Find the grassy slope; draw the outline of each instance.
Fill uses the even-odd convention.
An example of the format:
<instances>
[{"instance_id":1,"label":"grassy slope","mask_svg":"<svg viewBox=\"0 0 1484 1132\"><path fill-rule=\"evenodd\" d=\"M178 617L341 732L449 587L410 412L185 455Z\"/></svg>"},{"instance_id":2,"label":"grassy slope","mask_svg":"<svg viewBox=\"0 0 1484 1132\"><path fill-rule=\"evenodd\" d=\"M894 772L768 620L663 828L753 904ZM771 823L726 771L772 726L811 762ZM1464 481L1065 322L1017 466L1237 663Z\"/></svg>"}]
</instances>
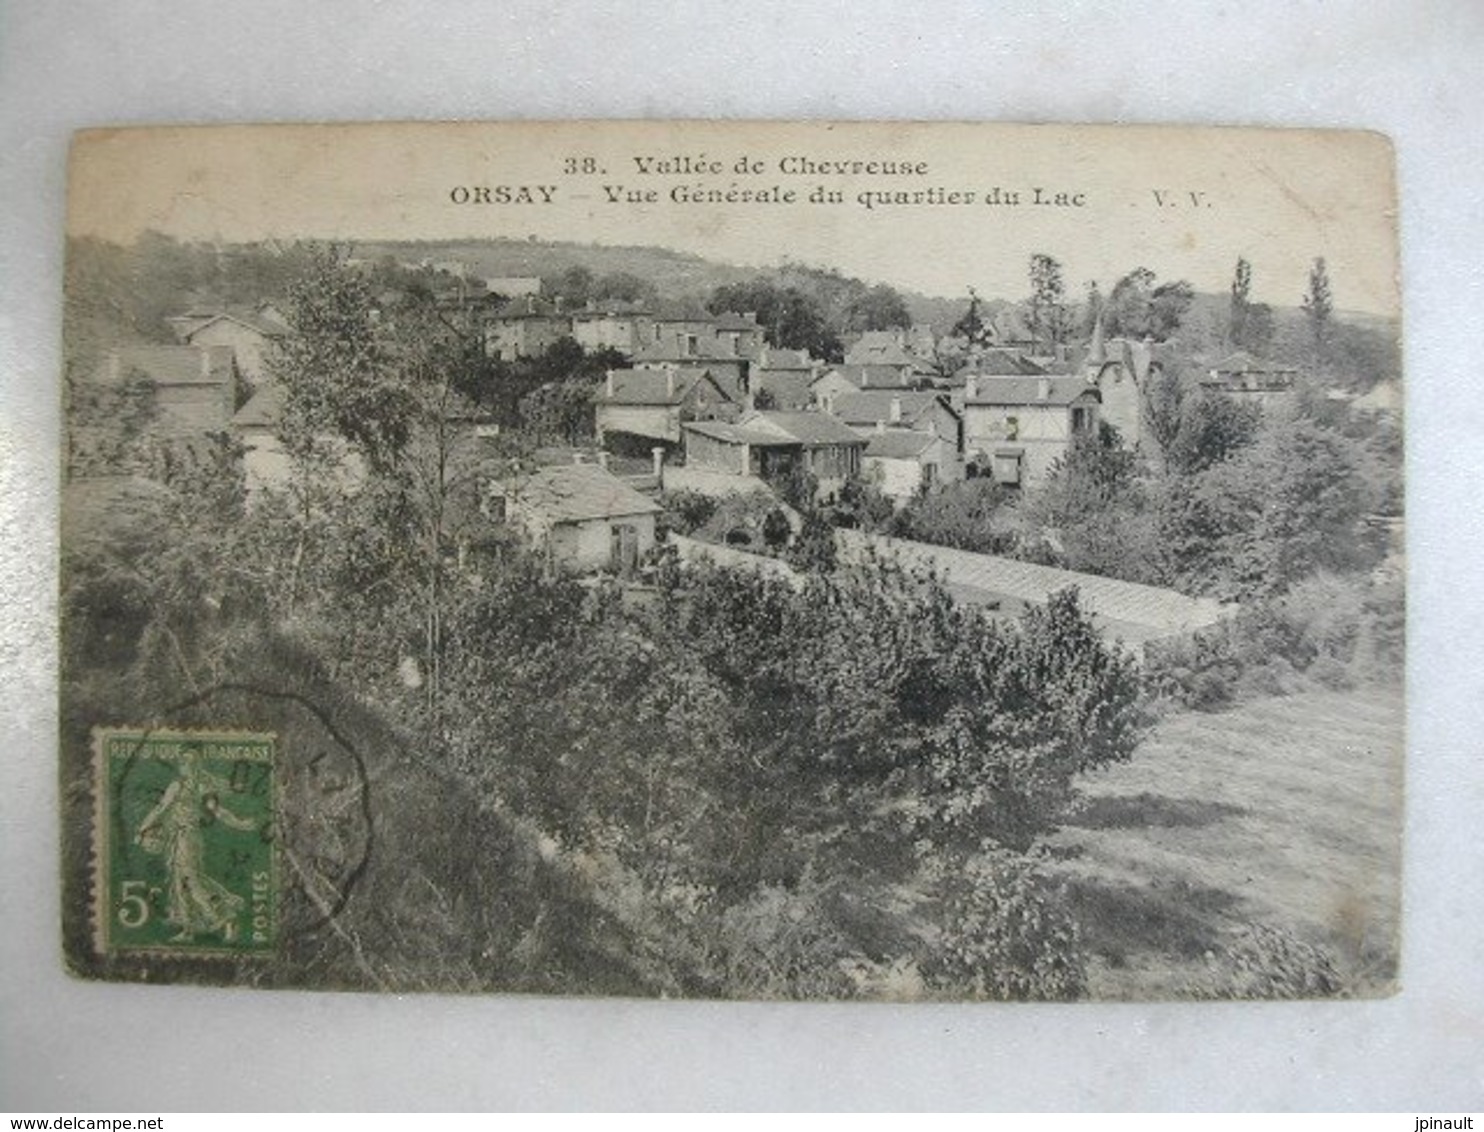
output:
<instances>
[{"instance_id":1,"label":"grassy slope","mask_svg":"<svg viewBox=\"0 0 1484 1132\"><path fill-rule=\"evenodd\" d=\"M1208 950L1219 954L1243 922L1260 922L1325 948L1352 994L1384 994L1395 975L1399 904L1403 721L1400 689L1365 689L1348 693L1317 693L1261 700L1221 714L1181 714L1165 720L1129 763L1089 779L1081 808L1054 840L1093 958L1093 993L1102 997L1181 995L1202 979Z\"/></svg>"}]
</instances>

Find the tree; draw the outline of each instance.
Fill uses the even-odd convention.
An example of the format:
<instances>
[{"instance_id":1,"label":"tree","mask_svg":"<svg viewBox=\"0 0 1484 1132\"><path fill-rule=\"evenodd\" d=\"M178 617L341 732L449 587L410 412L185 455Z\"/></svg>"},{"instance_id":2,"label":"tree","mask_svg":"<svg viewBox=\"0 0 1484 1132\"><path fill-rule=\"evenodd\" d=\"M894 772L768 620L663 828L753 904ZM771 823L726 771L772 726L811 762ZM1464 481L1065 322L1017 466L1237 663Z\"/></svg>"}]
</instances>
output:
<instances>
[{"instance_id":1,"label":"tree","mask_svg":"<svg viewBox=\"0 0 1484 1132\"><path fill-rule=\"evenodd\" d=\"M1105 330L1108 334L1134 338L1152 337L1156 340L1167 340L1178 329L1194 298L1193 287L1184 280L1158 283L1154 272L1140 266L1120 279L1109 296L1104 308Z\"/></svg>"},{"instance_id":2,"label":"tree","mask_svg":"<svg viewBox=\"0 0 1484 1132\"><path fill-rule=\"evenodd\" d=\"M827 323L820 305L797 287L780 287L763 279L750 282L718 286L706 304L706 309L712 313L735 312L754 312L764 331L764 337L769 344L781 348L806 350L814 356L827 360L838 361L843 354L839 336Z\"/></svg>"},{"instance_id":3,"label":"tree","mask_svg":"<svg viewBox=\"0 0 1484 1132\"><path fill-rule=\"evenodd\" d=\"M1094 332L1098 319L1104 315L1106 301L1096 281L1088 281L1086 289L1087 293L1083 305L1082 316L1079 328L1082 338L1090 338Z\"/></svg>"},{"instance_id":4,"label":"tree","mask_svg":"<svg viewBox=\"0 0 1484 1132\"><path fill-rule=\"evenodd\" d=\"M1228 319L1227 344L1231 349L1246 350L1259 355L1265 354L1270 346L1275 327L1274 316L1271 306L1251 301L1252 271L1250 263L1244 258L1239 258L1235 268L1231 290Z\"/></svg>"},{"instance_id":5,"label":"tree","mask_svg":"<svg viewBox=\"0 0 1484 1132\"><path fill-rule=\"evenodd\" d=\"M291 457L306 458L326 434L333 434L351 445L373 469L383 470L393 465L407 442L410 407L405 387L398 381L385 338L379 330L372 294L363 276L344 267L344 252L333 247L321 247L314 252L307 271L289 290L287 313L296 332L277 339L265 362L270 376L284 392L280 437Z\"/></svg>"},{"instance_id":6,"label":"tree","mask_svg":"<svg viewBox=\"0 0 1484 1132\"><path fill-rule=\"evenodd\" d=\"M1331 322L1333 311L1333 300L1325 257L1318 257L1314 261L1309 274L1308 290L1304 296L1302 305L1308 322L1315 366L1321 369L1328 360L1328 351L1331 335Z\"/></svg>"},{"instance_id":7,"label":"tree","mask_svg":"<svg viewBox=\"0 0 1484 1132\"><path fill-rule=\"evenodd\" d=\"M1165 452L1167 469L1182 475L1196 474L1225 460L1257 439L1261 428L1262 416L1259 406L1241 403L1225 393L1201 391L1186 399L1179 408L1178 427Z\"/></svg>"},{"instance_id":8,"label":"tree","mask_svg":"<svg viewBox=\"0 0 1484 1132\"><path fill-rule=\"evenodd\" d=\"M1251 290L1252 276L1250 263L1244 258L1238 257L1231 286L1228 320L1228 342L1234 348L1242 348L1246 341L1245 337L1248 317L1251 305Z\"/></svg>"},{"instance_id":9,"label":"tree","mask_svg":"<svg viewBox=\"0 0 1484 1132\"><path fill-rule=\"evenodd\" d=\"M1033 337L1044 345L1049 353L1066 340L1071 330L1071 316L1065 301L1065 289L1060 262L1048 255L1039 252L1031 257L1029 271L1031 294L1027 304L1027 322Z\"/></svg>"},{"instance_id":10,"label":"tree","mask_svg":"<svg viewBox=\"0 0 1484 1132\"><path fill-rule=\"evenodd\" d=\"M542 291L553 298L561 298L565 303L578 307L585 306L592 296L595 282L593 273L586 267L579 265L573 265L554 278L543 278Z\"/></svg>"},{"instance_id":11,"label":"tree","mask_svg":"<svg viewBox=\"0 0 1484 1132\"><path fill-rule=\"evenodd\" d=\"M851 332L888 330L898 328L909 328L912 322L910 313L902 296L891 287L883 284L878 284L870 288L849 302L845 312L844 329Z\"/></svg>"}]
</instances>

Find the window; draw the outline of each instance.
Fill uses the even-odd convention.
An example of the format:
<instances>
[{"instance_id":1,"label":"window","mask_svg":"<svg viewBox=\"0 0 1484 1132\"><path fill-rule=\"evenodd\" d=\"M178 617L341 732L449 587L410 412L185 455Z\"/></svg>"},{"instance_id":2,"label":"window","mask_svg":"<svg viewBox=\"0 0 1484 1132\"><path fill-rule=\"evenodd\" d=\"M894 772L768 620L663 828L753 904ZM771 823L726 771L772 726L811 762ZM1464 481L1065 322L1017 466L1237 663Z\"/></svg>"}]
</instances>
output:
<instances>
[{"instance_id":1,"label":"window","mask_svg":"<svg viewBox=\"0 0 1484 1132\"><path fill-rule=\"evenodd\" d=\"M1010 441L1014 441L1018 439L1019 425L1018 417L1014 416L1008 416L1005 421L1005 438Z\"/></svg>"}]
</instances>

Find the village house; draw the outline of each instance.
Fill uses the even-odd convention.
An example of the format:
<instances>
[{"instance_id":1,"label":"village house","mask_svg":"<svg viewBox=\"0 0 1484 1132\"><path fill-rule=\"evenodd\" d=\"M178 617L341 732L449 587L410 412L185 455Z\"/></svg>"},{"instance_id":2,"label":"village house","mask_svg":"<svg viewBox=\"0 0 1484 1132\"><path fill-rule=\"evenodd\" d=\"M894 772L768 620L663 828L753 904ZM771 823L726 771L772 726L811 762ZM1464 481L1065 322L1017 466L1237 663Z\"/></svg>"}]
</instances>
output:
<instances>
[{"instance_id":1,"label":"village house","mask_svg":"<svg viewBox=\"0 0 1484 1132\"><path fill-rule=\"evenodd\" d=\"M570 315L561 312L559 303L548 304L528 295L509 303L498 311L486 317L484 325L484 343L486 355L504 361L510 361L541 356L562 338L573 336L573 321Z\"/></svg>"},{"instance_id":2,"label":"village house","mask_svg":"<svg viewBox=\"0 0 1484 1132\"><path fill-rule=\"evenodd\" d=\"M966 456L983 466L989 467L996 482L1015 485L1034 484L1046 479L1055 460L1067 455L1076 439L1097 435L1100 401L1099 390L1081 377L1064 374L1020 377L970 377L965 388L964 428Z\"/></svg>"},{"instance_id":3,"label":"village house","mask_svg":"<svg viewBox=\"0 0 1484 1132\"><path fill-rule=\"evenodd\" d=\"M955 455L962 450L963 415L953 407L947 394L937 391L868 390L830 395L822 404L823 408L866 436L884 426L932 433L947 443Z\"/></svg>"},{"instance_id":4,"label":"village house","mask_svg":"<svg viewBox=\"0 0 1484 1132\"><path fill-rule=\"evenodd\" d=\"M638 307L624 304L613 304L600 308L593 307L572 313L572 335L585 351L594 352L606 349L613 349L630 356L634 355L643 343L652 341L652 315Z\"/></svg>"},{"instance_id":5,"label":"village house","mask_svg":"<svg viewBox=\"0 0 1484 1132\"><path fill-rule=\"evenodd\" d=\"M903 379L901 367L886 365L838 364L826 368L810 387L816 403L822 404L833 394L874 389L911 389L917 387L913 379Z\"/></svg>"},{"instance_id":6,"label":"village house","mask_svg":"<svg viewBox=\"0 0 1484 1132\"><path fill-rule=\"evenodd\" d=\"M569 573L614 572L625 576L631 574L655 544L658 504L599 465L582 463L541 469L505 488L505 519L521 530L544 557L552 572Z\"/></svg>"},{"instance_id":7,"label":"village house","mask_svg":"<svg viewBox=\"0 0 1484 1132\"><path fill-rule=\"evenodd\" d=\"M179 330L183 343L199 347L227 347L232 349L239 374L251 385L257 385L267 379L266 359L274 343L290 333L289 327L281 321L257 312L237 311L224 311Z\"/></svg>"},{"instance_id":8,"label":"village house","mask_svg":"<svg viewBox=\"0 0 1484 1132\"><path fill-rule=\"evenodd\" d=\"M785 479L799 470L815 477L819 498L836 495L848 479L860 474L866 439L839 419L823 412L754 411L745 414L735 423L716 421L684 424L686 464L734 475L759 477L772 483Z\"/></svg>"},{"instance_id":9,"label":"village house","mask_svg":"<svg viewBox=\"0 0 1484 1132\"><path fill-rule=\"evenodd\" d=\"M1079 365L1071 367L1087 382L1095 386L1100 394L1100 418L1118 431L1125 443L1132 448L1138 448L1145 440L1144 422L1146 394L1151 378L1158 373L1163 361L1161 347L1149 340L1142 341L1120 338L1104 341L1102 321L1100 317L1096 322L1091 340Z\"/></svg>"},{"instance_id":10,"label":"village house","mask_svg":"<svg viewBox=\"0 0 1484 1132\"><path fill-rule=\"evenodd\" d=\"M862 459L863 478L900 504L926 489L940 483L960 481L964 475L964 465L956 446L933 432L899 427L889 427L883 423L868 435Z\"/></svg>"},{"instance_id":11,"label":"village house","mask_svg":"<svg viewBox=\"0 0 1484 1132\"><path fill-rule=\"evenodd\" d=\"M1257 404L1265 408L1293 401L1299 371L1297 367L1260 361L1244 351L1237 351L1209 365L1198 380L1202 389L1231 396L1242 402Z\"/></svg>"},{"instance_id":12,"label":"village house","mask_svg":"<svg viewBox=\"0 0 1484 1132\"><path fill-rule=\"evenodd\" d=\"M238 407L240 383L232 348L225 346L204 347L188 345L122 347L107 352L94 379L103 384L118 386L133 380L148 381L152 387L157 416L151 428L160 435L191 436L225 429Z\"/></svg>"},{"instance_id":13,"label":"village house","mask_svg":"<svg viewBox=\"0 0 1484 1132\"><path fill-rule=\"evenodd\" d=\"M280 384L269 382L260 386L232 417L231 428L243 446L243 469L248 502L253 503L266 490L280 490L290 485L294 472L293 462L277 434L284 405L284 394ZM324 433L317 437L321 449L327 454L335 453L335 458L327 461L328 468L317 474L332 476L332 482L319 484L345 492L355 491L366 479L365 464L343 438Z\"/></svg>"},{"instance_id":14,"label":"village house","mask_svg":"<svg viewBox=\"0 0 1484 1132\"><path fill-rule=\"evenodd\" d=\"M847 348L844 360L846 366L870 367L873 372L889 369L894 372L894 378L877 382L881 384L911 385L916 379L929 377L933 370L927 362L907 349L899 332L887 331L867 331Z\"/></svg>"},{"instance_id":15,"label":"village house","mask_svg":"<svg viewBox=\"0 0 1484 1132\"><path fill-rule=\"evenodd\" d=\"M812 358L807 351L783 349L764 345L758 357L750 378L750 389L757 407L791 411L807 410L814 402L812 387L822 368L821 363Z\"/></svg>"},{"instance_id":16,"label":"village house","mask_svg":"<svg viewBox=\"0 0 1484 1132\"><path fill-rule=\"evenodd\" d=\"M610 438L619 434L676 445L681 443L683 423L694 420L734 419L740 410L737 400L715 377L709 366L679 366L671 364L656 367L609 370L595 400L595 422L600 445L606 446Z\"/></svg>"},{"instance_id":17,"label":"village house","mask_svg":"<svg viewBox=\"0 0 1484 1132\"><path fill-rule=\"evenodd\" d=\"M739 404L749 391L751 370L762 349L762 330L754 320L745 316L722 315L713 317L657 317L651 325L649 341L641 343L633 354L634 365L638 368L674 366L704 366Z\"/></svg>"}]
</instances>

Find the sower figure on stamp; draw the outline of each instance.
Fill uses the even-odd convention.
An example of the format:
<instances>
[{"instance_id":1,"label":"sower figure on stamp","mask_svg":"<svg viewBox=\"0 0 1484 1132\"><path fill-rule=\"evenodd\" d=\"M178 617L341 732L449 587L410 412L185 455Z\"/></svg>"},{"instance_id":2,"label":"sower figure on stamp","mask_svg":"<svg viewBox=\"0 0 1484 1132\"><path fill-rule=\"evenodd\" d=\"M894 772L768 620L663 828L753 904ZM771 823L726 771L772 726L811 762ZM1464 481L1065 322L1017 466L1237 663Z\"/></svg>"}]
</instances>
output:
<instances>
[{"instance_id":1,"label":"sower figure on stamp","mask_svg":"<svg viewBox=\"0 0 1484 1132\"><path fill-rule=\"evenodd\" d=\"M166 920L180 930L173 939L186 942L201 932L219 932L228 943L237 936L237 917L246 901L206 874L204 855L203 829L215 820L237 831L252 831L254 823L231 812L221 804L220 795L229 787L225 781L189 759L140 827L135 841L147 852L162 855L169 878L169 905Z\"/></svg>"}]
</instances>

